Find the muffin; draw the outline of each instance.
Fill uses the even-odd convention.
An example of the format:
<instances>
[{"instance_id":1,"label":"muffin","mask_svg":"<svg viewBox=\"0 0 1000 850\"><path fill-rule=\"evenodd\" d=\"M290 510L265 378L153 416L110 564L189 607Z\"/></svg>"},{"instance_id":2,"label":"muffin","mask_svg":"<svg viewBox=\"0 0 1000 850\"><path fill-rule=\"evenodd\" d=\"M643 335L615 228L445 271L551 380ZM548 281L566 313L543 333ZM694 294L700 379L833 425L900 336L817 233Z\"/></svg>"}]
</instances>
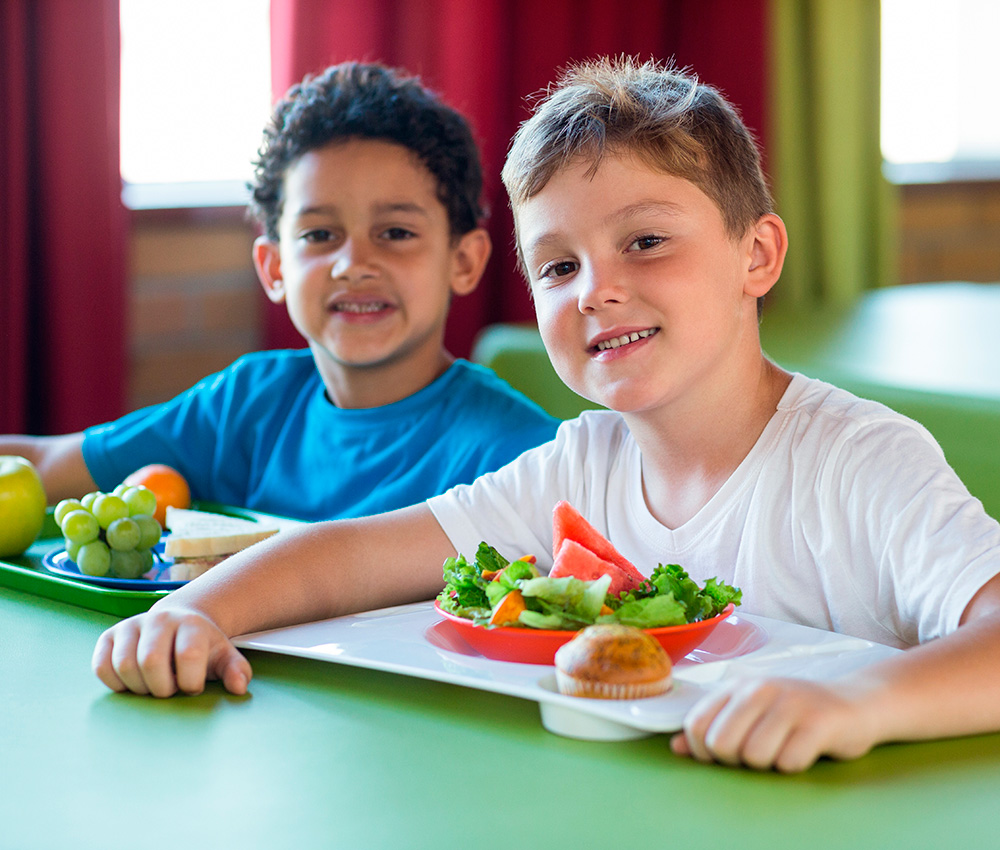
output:
<instances>
[{"instance_id":1,"label":"muffin","mask_svg":"<svg viewBox=\"0 0 1000 850\"><path fill-rule=\"evenodd\" d=\"M657 640L638 628L617 624L600 624L586 627L573 639L558 649L555 656L557 686L561 693L575 696L603 699L634 699L662 695L670 689L672 665L669 656Z\"/></svg>"}]
</instances>

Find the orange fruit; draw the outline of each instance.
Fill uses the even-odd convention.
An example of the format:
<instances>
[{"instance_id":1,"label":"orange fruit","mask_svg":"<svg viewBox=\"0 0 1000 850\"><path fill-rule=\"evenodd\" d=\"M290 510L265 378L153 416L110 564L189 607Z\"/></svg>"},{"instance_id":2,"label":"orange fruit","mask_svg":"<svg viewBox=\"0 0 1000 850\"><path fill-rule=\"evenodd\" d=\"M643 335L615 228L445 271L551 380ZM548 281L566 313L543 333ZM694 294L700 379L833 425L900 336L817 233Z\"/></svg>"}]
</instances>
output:
<instances>
[{"instance_id":1,"label":"orange fruit","mask_svg":"<svg viewBox=\"0 0 1000 850\"><path fill-rule=\"evenodd\" d=\"M144 486L156 495L157 507L153 517L164 527L167 505L187 510L191 505L191 495L189 486L185 478L176 470L164 464L150 464L139 469L129 475L123 483L132 486Z\"/></svg>"}]
</instances>

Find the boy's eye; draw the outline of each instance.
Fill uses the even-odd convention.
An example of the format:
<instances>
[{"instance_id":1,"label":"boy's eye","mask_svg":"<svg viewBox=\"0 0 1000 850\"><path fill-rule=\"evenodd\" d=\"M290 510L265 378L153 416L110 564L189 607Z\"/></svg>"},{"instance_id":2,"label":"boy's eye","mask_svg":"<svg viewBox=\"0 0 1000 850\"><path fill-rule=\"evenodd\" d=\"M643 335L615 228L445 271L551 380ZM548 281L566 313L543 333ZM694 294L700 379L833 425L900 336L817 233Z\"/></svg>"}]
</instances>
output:
<instances>
[{"instance_id":1,"label":"boy's eye","mask_svg":"<svg viewBox=\"0 0 1000 850\"><path fill-rule=\"evenodd\" d=\"M301 238L308 243L322 243L330 240L333 236L331 231L324 229L313 229L303 233Z\"/></svg>"},{"instance_id":2,"label":"boy's eye","mask_svg":"<svg viewBox=\"0 0 1000 850\"><path fill-rule=\"evenodd\" d=\"M387 239L395 241L411 239L415 237L416 234L412 231L402 227L391 227L382 232L382 236Z\"/></svg>"},{"instance_id":3,"label":"boy's eye","mask_svg":"<svg viewBox=\"0 0 1000 850\"><path fill-rule=\"evenodd\" d=\"M644 251L657 246L665 241L665 237L654 235L645 235L637 238L628 245L628 250Z\"/></svg>"},{"instance_id":4,"label":"boy's eye","mask_svg":"<svg viewBox=\"0 0 1000 850\"><path fill-rule=\"evenodd\" d=\"M568 260L564 260L549 264L543 267L539 274L539 278L562 277L573 273L578 267L576 263Z\"/></svg>"}]
</instances>

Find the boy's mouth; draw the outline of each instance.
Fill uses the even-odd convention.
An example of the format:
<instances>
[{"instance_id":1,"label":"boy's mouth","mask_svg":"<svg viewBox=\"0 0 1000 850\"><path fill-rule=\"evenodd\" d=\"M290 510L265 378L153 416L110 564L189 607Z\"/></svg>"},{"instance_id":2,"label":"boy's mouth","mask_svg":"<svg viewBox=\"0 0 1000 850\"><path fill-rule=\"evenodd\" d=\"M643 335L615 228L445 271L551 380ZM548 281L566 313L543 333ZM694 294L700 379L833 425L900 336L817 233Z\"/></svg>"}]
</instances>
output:
<instances>
[{"instance_id":1,"label":"boy's mouth","mask_svg":"<svg viewBox=\"0 0 1000 850\"><path fill-rule=\"evenodd\" d=\"M386 302L377 301L379 302L343 302L332 305L331 311L358 314L367 314L380 312L389 308L391 305Z\"/></svg>"},{"instance_id":2,"label":"boy's mouth","mask_svg":"<svg viewBox=\"0 0 1000 850\"><path fill-rule=\"evenodd\" d=\"M395 309L395 304L375 295L347 295L343 294L332 299L328 305L329 312L339 316L345 321L367 323L377 321Z\"/></svg>"},{"instance_id":3,"label":"boy's mouth","mask_svg":"<svg viewBox=\"0 0 1000 850\"><path fill-rule=\"evenodd\" d=\"M614 336L601 339L590 346L591 353L599 353L620 348L631 343L634 343L658 333L659 329L655 327L640 330L627 332Z\"/></svg>"}]
</instances>

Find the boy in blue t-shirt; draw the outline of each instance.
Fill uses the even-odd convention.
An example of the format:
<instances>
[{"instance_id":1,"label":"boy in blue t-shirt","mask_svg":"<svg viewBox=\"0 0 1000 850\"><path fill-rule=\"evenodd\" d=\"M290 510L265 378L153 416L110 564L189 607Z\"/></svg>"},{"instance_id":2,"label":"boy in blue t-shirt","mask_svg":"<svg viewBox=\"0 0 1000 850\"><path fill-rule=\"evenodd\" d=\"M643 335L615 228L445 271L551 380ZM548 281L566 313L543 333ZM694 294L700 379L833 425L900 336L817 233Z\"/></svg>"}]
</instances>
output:
<instances>
[{"instance_id":1,"label":"boy in blue t-shirt","mask_svg":"<svg viewBox=\"0 0 1000 850\"><path fill-rule=\"evenodd\" d=\"M194 497L306 520L368 515L412 504L498 467L553 436L558 422L485 368L452 357L442 345L450 298L473 291L492 252L479 203L482 182L478 151L466 120L412 78L376 64L344 63L295 85L275 108L256 166L250 211L264 231L254 244L253 262L269 300L284 304L309 350L260 352L244 357L175 398L79 433L50 437L0 437L0 453L29 457L40 471L50 502L118 485L131 471L151 463L166 463L185 475Z\"/></svg>"}]
</instances>

